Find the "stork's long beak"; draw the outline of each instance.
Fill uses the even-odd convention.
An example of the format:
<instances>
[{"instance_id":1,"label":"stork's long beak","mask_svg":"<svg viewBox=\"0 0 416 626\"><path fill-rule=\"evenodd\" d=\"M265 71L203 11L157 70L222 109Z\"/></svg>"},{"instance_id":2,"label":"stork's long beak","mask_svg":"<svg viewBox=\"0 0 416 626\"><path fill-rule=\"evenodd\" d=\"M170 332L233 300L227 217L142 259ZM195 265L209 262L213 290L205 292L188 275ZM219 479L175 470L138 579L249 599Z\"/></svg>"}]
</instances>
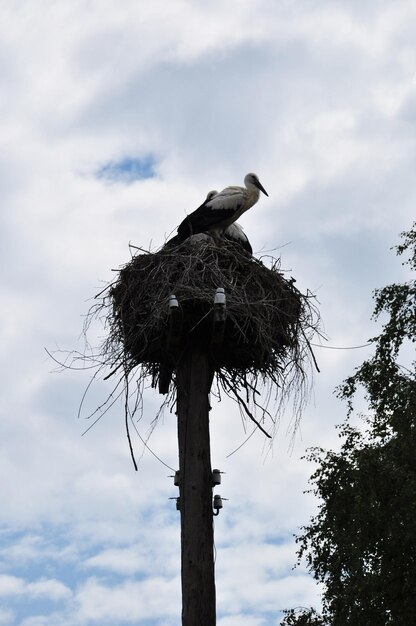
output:
<instances>
[{"instance_id":1,"label":"stork's long beak","mask_svg":"<svg viewBox=\"0 0 416 626\"><path fill-rule=\"evenodd\" d=\"M255 184L261 192L262 191L267 197L268 195L268 194L260 182L261 181L256 181Z\"/></svg>"}]
</instances>

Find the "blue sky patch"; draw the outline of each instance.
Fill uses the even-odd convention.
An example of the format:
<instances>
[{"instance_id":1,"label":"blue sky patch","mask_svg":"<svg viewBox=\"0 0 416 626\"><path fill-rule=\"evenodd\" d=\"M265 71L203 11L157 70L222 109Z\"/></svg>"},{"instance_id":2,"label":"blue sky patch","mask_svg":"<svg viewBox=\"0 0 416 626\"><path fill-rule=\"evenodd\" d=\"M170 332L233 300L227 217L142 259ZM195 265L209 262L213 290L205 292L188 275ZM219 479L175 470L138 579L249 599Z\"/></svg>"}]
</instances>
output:
<instances>
[{"instance_id":1,"label":"blue sky patch","mask_svg":"<svg viewBox=\"0 0 416 626\"><path fill-rule=\"evenodd\" d=\"M96 177L108 182L120 182L125 184L129 184L138 180L142 180L154 177L156 174L155 170L156 160L153 155L147 155L143 157L126 157L117 161L111 161L101 166L96 172Z\"/></svg>"}]
</instances>

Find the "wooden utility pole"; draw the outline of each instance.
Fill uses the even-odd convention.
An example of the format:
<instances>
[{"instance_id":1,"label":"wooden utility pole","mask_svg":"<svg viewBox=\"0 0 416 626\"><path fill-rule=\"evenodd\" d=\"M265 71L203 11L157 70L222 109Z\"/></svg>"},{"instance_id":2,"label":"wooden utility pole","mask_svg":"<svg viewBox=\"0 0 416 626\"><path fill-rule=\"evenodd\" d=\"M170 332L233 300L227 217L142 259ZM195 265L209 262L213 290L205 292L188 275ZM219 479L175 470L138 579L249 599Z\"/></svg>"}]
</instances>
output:
<instances>
[{"instance_id":1,"label":"wooden utility pole","mask_svg":"<svg viewBox=\"0 0 416 626\"><path fill-rule=\"evenodd\" d=\"M182 626L215 626L216 620L213 538L212 477L210 454L209 413L209 394L212 381L212 373L207 350L197 345L188 346L177 365L176 373L177 389L177 406L179 457L179 477L181 528L181 568L182 590Z\"/></svg>"},{"instance_id":2,"label":"wooden utility pole","mask_svg":"<svg viewBox=\"0 0 416 626\"><path fill-rule=\"evenodd\" d=\"M176 387L179 453L179 469L175 474L174 484L179 487L178 506L181 516L182 626L216 626L213 519L223 507L220 494L212 498L213 486L221 483L219 469L212 472L210 456L209 397L213 376L217 373L218 384L226 393L235 392L238 403L263 433L270 437L261 424L256 421L249 408L250 398L256 406L257 388L263 380L284 393L293 376L303 378L302 362L306 350L310 345L305 331L314 330L314 309L309 303L309 296L304 296L279 272L277 261L269 268L225 244L220 246L209 238L200 245L189 237L189 242L174 248L167 245L159 252L135 256L119 273L119 278L102 297L104 309L108 307L108 293L112 307L108 319L111 334L102 351L113 368L109 376L123 368L125 374L140 366L139 381L152 374L152 385L158 384L160 393L168 396L169 401L174 396L173 381ZM248 396L246 403L237 390L245 391ZM230 307L227 314L226 290L230 297ZM244 372L249 372L254 382L248 381ZM167 310L161 308L166 295ZM140 386L137 392L137 402L141 397ZM126 412L129 393L126 388Z\"/></svg>"}]
</instances>

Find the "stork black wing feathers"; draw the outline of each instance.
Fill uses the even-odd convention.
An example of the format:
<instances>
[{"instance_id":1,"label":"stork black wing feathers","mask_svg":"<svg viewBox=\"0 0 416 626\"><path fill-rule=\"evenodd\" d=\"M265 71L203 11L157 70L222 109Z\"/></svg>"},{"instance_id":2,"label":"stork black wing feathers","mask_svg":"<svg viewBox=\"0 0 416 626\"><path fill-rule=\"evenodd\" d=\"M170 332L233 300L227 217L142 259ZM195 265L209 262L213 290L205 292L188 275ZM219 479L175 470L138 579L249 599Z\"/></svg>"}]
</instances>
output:
<instances>
[{"instance_id":1,"label":"stork black wing feathers","mask_svg":"<svg viewBox=\"0 0 416 626\"><path fill-rule=\"evenodd\" d=\"M185 218L179 226L177 231L180 238L184 239L192 235L206 231L232 218L235 214L239 207L235 207L234 209L213 209L203 205L202 206Z\"/></svg>"},{"instance_id":2,"label":"stork black wing feathers","mask_svg":"<svg viewBox=\"0 0 416 626\"><path fill-rule=\"evenodd\" d=\"M238 246L241 246L247 252L251 255L253 254L253 249L248 239L238 239L228 236L227 232L225 232L225 239L229 241Z\"/></svg>"}]
</instances>

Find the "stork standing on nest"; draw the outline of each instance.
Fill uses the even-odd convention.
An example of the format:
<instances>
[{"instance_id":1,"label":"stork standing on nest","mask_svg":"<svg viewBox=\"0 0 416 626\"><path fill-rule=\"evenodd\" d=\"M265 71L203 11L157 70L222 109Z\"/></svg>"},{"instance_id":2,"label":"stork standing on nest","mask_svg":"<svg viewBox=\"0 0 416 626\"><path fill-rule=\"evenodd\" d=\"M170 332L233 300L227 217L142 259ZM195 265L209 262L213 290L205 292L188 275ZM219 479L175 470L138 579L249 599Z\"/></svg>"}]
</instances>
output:
<instances>
[{"instance_id":1,"label":"stork standing on nest","mask_svg":"<svg viewBox=\"0 0 416 626\"><path fill-rule=\"evenodd\" d=\"M203 232L207 232L217 239L224 233L226 229L238 219L242 214L253 206L258 200L261 192L268 196L257 175L253 173L249 173L244 178L245 187L233 186L227 187L218 193L210 192L202 205L184 219L178 228L178 238L181 242L193 235Z\"/></svg>"},{"instance_id":2,"label":"stork standing on nest","mask_svg":"<svg viewBox=\"0 0 416 626\"><path fill-rule=\"evenodd\" d=\"M229 226L225 229L224 234L225 239L240 246L245 250L252 256L253 250L249 240L240 224L235 222ZM207 195L205 202L206 203L217 195L219 191L211 190Z\"/></svg>"}]
</instances>

